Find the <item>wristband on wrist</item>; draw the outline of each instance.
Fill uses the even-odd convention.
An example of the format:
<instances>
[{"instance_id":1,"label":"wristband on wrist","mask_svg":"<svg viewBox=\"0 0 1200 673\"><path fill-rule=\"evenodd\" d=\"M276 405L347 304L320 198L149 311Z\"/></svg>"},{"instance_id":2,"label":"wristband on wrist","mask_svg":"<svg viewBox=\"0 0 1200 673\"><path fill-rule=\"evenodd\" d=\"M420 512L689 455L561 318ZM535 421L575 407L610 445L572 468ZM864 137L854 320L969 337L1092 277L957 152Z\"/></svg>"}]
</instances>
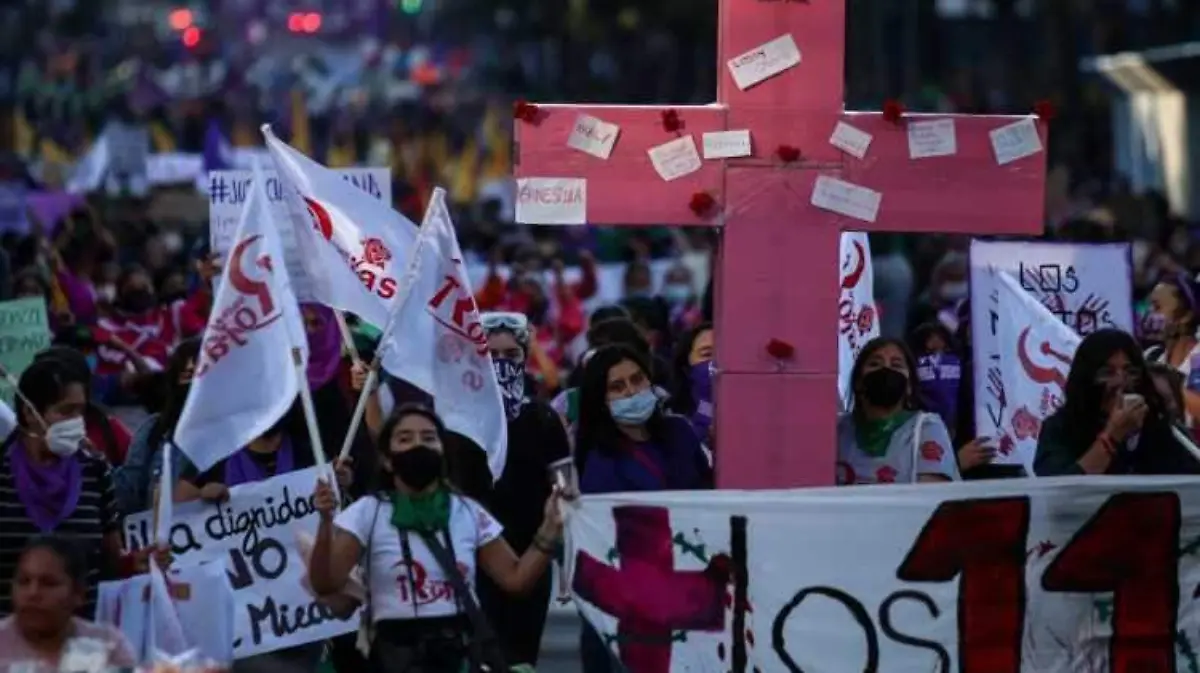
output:
<instances>
[{"instance_id":1,"label":"wristband on wrist","mask_svg":"<svg viewBox=\"0 0 1200 673\"><path fill-rule=\"evenodd\" d=\"M549 556L554 556L557 551L557 545L552 542L541 535L536 535L533 540L533 547L538 551Z\"/></svg>"}]
</instances>

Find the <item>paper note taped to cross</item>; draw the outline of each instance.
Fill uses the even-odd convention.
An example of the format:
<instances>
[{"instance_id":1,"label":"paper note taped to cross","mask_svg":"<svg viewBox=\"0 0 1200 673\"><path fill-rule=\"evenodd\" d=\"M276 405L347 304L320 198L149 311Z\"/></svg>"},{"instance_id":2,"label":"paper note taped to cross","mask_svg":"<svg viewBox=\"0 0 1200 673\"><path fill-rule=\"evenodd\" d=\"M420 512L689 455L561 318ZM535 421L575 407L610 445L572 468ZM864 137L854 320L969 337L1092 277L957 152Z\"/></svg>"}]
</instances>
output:
<instances>
[{"instance_id":1,"label":"paper note taped to cross","mask_svg":"<svg viewBox=\"0 0 1200 673\"><path fill-rule=\"evenodd\" d=\"M234 621L234 653L239 658L322 640L346 633L357 627L357 619L339 620L302 587L301 581L308 571L298 548L299 534L315 535L318 518L311 499L319 468L309 468L265 481L231 488L229 501L219 506L193 504L176 506L170 537L175 567L181 568L204 563L225 563L234 591L236 610ZM153 538L153 512L145 512L126 518L124 532L126 548L137 549L147 546Z\"/></svg>"},{"instance_id":2,"label":"paper note taped to cross","mask_svg":"<svg viewBox=\"0 0 1200 673\"><path fill-rule=\"evenodd\" d=\"M228 170L209 172L209 238L212 252L224 257L232 246L234 235L250 191L253 171ZM266 190L270 208L279 229L286 264L293 289L302 301L310 296L308 275L300 259L301 253L292 226L292 218L283 190L284 186L274 171L264 170L267 181ZM392 206L391 174L388 168L352 168L335 170L342 178L383 203Z\"/></svg>"},{"instance_id":3,"label":"paper note taped to cross","mask_svg":"<svg viewBox=\"0 0 1200 673\"><path fill-rule=\"evenodd\" d=\"M797 671L1001 671L1019 673L1054 671L1187 671L1195 664L1200 617L1193 591L1200 581L1200 556L1192 552L1200 538L1200 483L1187 478L1070 478L780 491L715 491L585 496L567 521L568 578L581 613L627 670L642 673L729 670L787 673Z\"/></svg>"}]
</instances>

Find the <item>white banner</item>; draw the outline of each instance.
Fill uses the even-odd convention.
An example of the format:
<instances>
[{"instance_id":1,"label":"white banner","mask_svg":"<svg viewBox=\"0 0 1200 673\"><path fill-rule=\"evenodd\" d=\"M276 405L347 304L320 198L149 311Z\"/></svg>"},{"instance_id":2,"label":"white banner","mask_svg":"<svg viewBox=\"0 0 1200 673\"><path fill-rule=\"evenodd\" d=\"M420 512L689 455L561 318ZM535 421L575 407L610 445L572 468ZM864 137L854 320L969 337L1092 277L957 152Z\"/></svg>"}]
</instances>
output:
<instances>
[{"instance_id":1,"label":"white banner","mask_svg":"<svg viewBox=\"0 0 1200 673\"><path fill-rule=\"evenodd\" d=\"M970 250L970 275L972 306L972 325L985 325L990 318L979 300L988 297L993 289L985 275L988 268L1006 271L1017 279L1021 286L1082 337L1100 328L1114 328L1134 332L1131 253L1129 243L1094 244L1021 241L994 241L972 240ZM972 330L973 343L978 344L976 330Z\"/></svg>"},{"instance_id":2,"label":"white banner","mask_svg":"<svg viewBox=\"0 0 1200 673\"><path fill-rule=\"evenodd\" d=\"M358 617L343 621L336 618L300 585L307 571L297 543L297 534L315 535L318 519L311 500L319 468L309 468L261 482L232 487L230 500L220 506L193 504L176 506L171 538L175 567L182 568L212 561L226 564L235 595L234 634L234 655L241 658L330 638L357 629ZM146 546L153 536L152 512L145 512L126 518L124 534L127 548L136 549Z\"/></svg>"},{"instance_id":3,"label":"white banner","mask_svg":"<svg viewBox=\"0 0 1200 673\"><path fill-rule=\"evenodd\" d=\"M838 349L838 380L839 396L845 409L850 403L849 379L854 363L865 344L880 335L880 329L873 291L874 277L868 234L861 232L842 232L840 241L839 264Z\"/></svg>"},{"instance_id":4,"label":"white banner","mask_svg":"<svg viewBox=\"0 0 1200 673\"><path fill-rule=\"evenodd\" d=\"M175 569L167 573L170 596L189 649L197 649L205 657L218 662L233 662L235 598L228 574L223 563L205 563ZM149 574L142 574L126 580L103 582L98 586L97 622L109 624L120 630L133 647L140 661L149 661L154 654L152 643L159 643L164 637L151 632L151 628L160 628L161 617L150 623L151 582Z\"/></svg>"},{"instance_id":5,"label":"white banner","mask_svg":"<svg viewBox=\"0 0 1200 673\"><path fill-rule=\"evenodd\" d=\"M1084 335L1101 328L1116 328L1133 333L1134 322L1129 245L990 241L973 240L970 253L971 337L972 344L976 435L1003 442L1029 433L1030 419L1039 422L1059 404L1042 393L1062 398L1062 392L1043 387L1026 387L1037 399L1019 396L1012 381L1021 375L1057 385L1058 377L1065 381L1074 347L1064 355L1057 340L1029 335L1019 358L1015 350L1021 333L1029 324L1011 324L1021 316L1029 317L1029 310L1014 314L1000 308L1002 293L997 272L1006 272L1019 286L1075 332ZM1013 452L1011 445L999 444L1001 454L1009 454L1009 461L1028 464L1033 456L1027 452ZM1021 410L1038 411L1033 419Z\"/></svg>"},{"instance_id":6,"label":"white banner","mask_svg":"<svg viewBox=\"0 0 1200 673\"><path fill-rule=\"evenodd\" d=\"M210 246L213 252L224 256L232 246L234 234L250 190L252 171L248 170L210 171L208 181ZM309 297L308 276L299 259L298 245L291 227L285 225L293 221L282 190L282 185L270 163L264 163L263 169L267 176L267 193L270 207L280 231L288 272L298 297L303 301ZM345 180L388 206L392 206L391 174L389 168L352 168L333 171Z\"/></svg>"},{"instance_id":7,"label":"white banner","mask_svg":"<svg viewBox=\"0 0 1200 673\"><path fill-rule=\"evenodd\" d=\"M584 496L568 520L568 555L573 595L584 616L631 673L726 671L731 673L924 672L1004 673L1167 672L1196 670L1200 648L1200 616L1193 593L1200 580L1200 483L1193 479L1090 477L745 492L723 491Z\"/></svg>"}]
</instances>

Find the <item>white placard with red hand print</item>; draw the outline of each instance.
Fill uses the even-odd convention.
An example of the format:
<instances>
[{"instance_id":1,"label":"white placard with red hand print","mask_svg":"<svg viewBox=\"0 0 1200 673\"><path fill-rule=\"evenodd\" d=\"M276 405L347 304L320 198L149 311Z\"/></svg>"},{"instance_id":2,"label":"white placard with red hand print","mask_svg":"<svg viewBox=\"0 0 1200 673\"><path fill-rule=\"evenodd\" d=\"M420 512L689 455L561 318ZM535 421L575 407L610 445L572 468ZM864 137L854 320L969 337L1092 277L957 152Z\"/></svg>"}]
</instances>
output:
<instances>
[{"instance_id":1,"label":"white placard with red hand print","mask_svg":"<svg viewBox=\"0 0 1200 673\"><path fill-rule=\"evenodd\" d=\"M873 290L873 266L867 234L862 232L845 232L841 234L839 260L838 347L839 366L838 371L838 392L845 408L849 402L849 379L853 364L863 346L872 339L881 335Z\"/></svg>"},{"instance_id":2,"label":"white placard with red hand print","mask_svg":"<svg viewBox=\"0 0 1200 673\"><path fill-rule=\"evenodd\" d=\"M996 463L1024 465L1028 474L1033 475L1033 462L1043 421L1061 406L1065 393L1067 377L1074 354L1081 338L1023 289L1012 276L997 269L989 274L994 291L986 300L989 314L997 314L995 336L987 363L986 378L977 383L976 401L979 405L981 384L986 416L982 422L977 419L977 435L992 438L999 449Z\"/></svg>"}]
</instances>

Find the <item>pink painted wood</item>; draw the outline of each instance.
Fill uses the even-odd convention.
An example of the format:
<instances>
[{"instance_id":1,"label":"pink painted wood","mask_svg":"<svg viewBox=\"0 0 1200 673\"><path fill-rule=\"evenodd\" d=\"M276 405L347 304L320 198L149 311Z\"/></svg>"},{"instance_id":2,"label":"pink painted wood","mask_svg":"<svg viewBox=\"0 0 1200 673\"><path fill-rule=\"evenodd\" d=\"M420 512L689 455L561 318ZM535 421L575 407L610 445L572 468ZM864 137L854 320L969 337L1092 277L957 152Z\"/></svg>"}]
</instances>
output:
<instances>
[{"instance_id":1,"label":"pink painted wood","mask_svg":"<svg viewBox=\"0 0 1200 673\"><path fill-rule=\"evenodd\" d=\"M582 177L588 180L587 220L591 224L724 226L716 283L717 361L716 399L717 473L721 488L779 488L833 484L836 451L837 373L836 319L838 242L840 230L1035 234L1041 231L1046 157L1042 153L999 167L990 146L989 132L1021 117L955 115L958 152L950 157L909 160L905 125L890 123L880 114L843 111L844 0L720 0L718 104L692 107L639 106L542 105L537 123L516 122L517 177ZM675 108L699 148L705 131L750 129L753 146L751 157L706 162L700 171L667 183L654 170L645 151L677 136L662 129L661 111ZM725 63L731 59L784 34L791 34L802 54L801 64L744 91L736 86ZM875 223L859 221L810 206L814 180L824 173L882 192L882 204ZM608 161L568 148L566 141L577 114L582 112L620 126L620 136ZM838 120L875 136L862 161L828 144ZM688 209L695 192L708 192L719 205L707 220ZM781 363L767 354L766 345L773 338L795 345L795 357ZM784 165L774 154L781 144L801 149L802 160ZM919 117L933 119L948 115L906 115L905 123ZM1045 147L1045 126L1038 126Z\"/></svg>"}]
</instances>

